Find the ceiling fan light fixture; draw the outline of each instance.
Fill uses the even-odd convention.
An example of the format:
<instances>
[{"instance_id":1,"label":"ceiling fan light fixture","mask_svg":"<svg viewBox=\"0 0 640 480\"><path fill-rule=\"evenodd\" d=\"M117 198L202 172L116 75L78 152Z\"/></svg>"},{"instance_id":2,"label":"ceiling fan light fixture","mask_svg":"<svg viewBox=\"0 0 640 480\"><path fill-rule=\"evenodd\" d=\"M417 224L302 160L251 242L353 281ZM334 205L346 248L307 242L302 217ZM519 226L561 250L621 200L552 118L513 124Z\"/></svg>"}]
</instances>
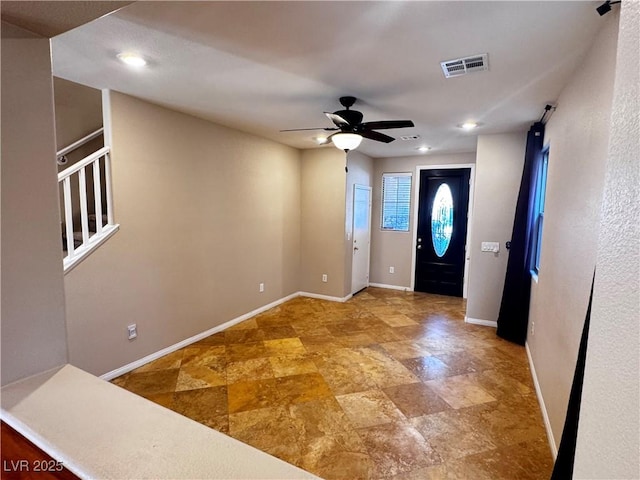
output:
<instances>
[{"instance_id":1,"label":"ceiling fan light fixture","mask_svg":"<svg viewBox=\"0 0 640 480\"><path fill-rule=\"evenodd\" d=\"M327 143L328 142L328 138L325 136L316 136L318 137L314 137L314 141L319 145L323 145Z\"/></svg>"},{"instance_id":2,"label":"ceiling fan light fixture","mask_svg":"<svg viewBox=\"0 0 640 480\"><path fill-rule=\"evenodd\" d=\"M422 153L426 153L427 151L431 150L431 147L427 146L421 146L417 148L418 151Z\"/></svg>"},{"instance_id":3,"label":"ceiling fan light fixture","mask_svg":"<svg viewBox=\"0 0 640 480\"><path fill-rule=\"evenodd\" d=\"M337 133L332 136L331 139L335 147L339 149L347 151L356 149L360 144L363 138L362 136L357 134L351 133Z\"/></svg>"}]
</instances>

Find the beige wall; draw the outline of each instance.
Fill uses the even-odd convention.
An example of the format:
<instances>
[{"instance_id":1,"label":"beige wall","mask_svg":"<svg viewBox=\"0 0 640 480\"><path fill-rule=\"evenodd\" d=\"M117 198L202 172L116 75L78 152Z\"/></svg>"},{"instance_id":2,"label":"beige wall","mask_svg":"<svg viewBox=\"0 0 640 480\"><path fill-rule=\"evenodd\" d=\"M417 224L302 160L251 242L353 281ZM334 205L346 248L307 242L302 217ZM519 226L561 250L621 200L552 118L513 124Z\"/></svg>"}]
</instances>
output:
<instances>
[{"instance_id":1,"label":"beige wall","mask_svg":"<svg viewBox=\"0 0 640 480\"><path fill-rule=\"evenodd\" d=\"M601 203L608 146L609 129L616 56L617 16L613 12L602 19L603 26L584 62L578 69L557 100L557 108L546 126L545 145L549 145L549 161L539 278L532 286L528 342L556 445L560 441L577 355L595 265Z\"/></svg>"},{"instance_id":2,"label":"beige wall","mask_svg":"<svg viewBox=\"0 0 640 480\"><path fill-rule=\"evenodd\" d=\"M70 362L94 374L103 374L295 292L299 290L300 242L300 153L295 149L163 108L113 91L111 101L113 132L113 185L115 216L121 230L65 277ZM132 342L127 339L126 326L132 322L138 325L138 338ZM265 293L259 293L260 282L265 283Z\"/></svg>"},{"instance_id":3,"label":"beige wall","mask_svg":"<svg viewBox=\"0 0 640 480\"><path fill-rule=\"evenodd\" d=\"M102 127L102 94L100 90L89 87L57 77L53 77L55 122L57 152ZM103 136L101 135L74 150L66 155L67 164L58 166L59 172L71 166L104 146ZM78 186L76 181L71 184L73 198L78 198ZM92 169L86 171L89 187L93 181ZM93 197L93 189L89 188L87 192L89 196L89 204L92 205ZM79 211L79 205L74 205L74 217ZM64 218L64 210L62 214Z\"/></svg>"},{"instance_id":4,"label":"beige wall","mask_svg":"<svg viewBox=\"0 0 640 480\"><path fill-rule=\"evenodd\" d=\"M2 363L1 377L3 385L63 364L67 358L66 334L65 329L61 239L60 238L55 153L54 119L49 40L36 37L2 22L2 146L1 198L2 204L1 226L2 230L1 263L2 299L1 313Z\"/></svg>"},{"instance_id":5,"label":"beige wall","mask_svg":"<svg viewBox=\"0 0 640 480\"><path fill-rule=\"evenodd\" d=\"M100 90L89 87L54 76L53 80L55 104L55 119L57 151L102 127L102 95Z\"/></svg>"},{"instance_id":6,"label":"beige wall","mask_svg":"<svg viewBox=\"0 0 640 480\"><path fill-rule=\"evenodd\" d=\"M345 284L345 226L346 222L345 207L346 184L345 161L345 153L333 147L326 147L317 149L303 151L301 163L301 256L300 291L341 298L345 296L348 289ZM328 282L322 283L322 274L327 274Z\"/></svg>"},{"instance_id":7,"label":"beige wall","mask_svg":"<svg viewBox=\"0 0 640 480\"><path fill-rule=\"evenodd\" d=\"M640 286L640 122L640 56L637 51L640 44L640 2L623 2L621 11L611 129L597 252L597 268L575 462L575 478L588 479L612 478L639 479L640 467L640 395L639 390Z\"/></svg>"},{"instance_id":8,"label":"beige wall","mask_svg":"<svg viewBox=\"0 0 640 480\"><path fill-rule=\"evenodd\" d=\"M53 76L55 122L57 151L70 145L80 139L102 127L102 91ZM58 165L58 172L63 171L104 146L103 136L101 135L65 155L67 163L63 165ZM80 231L81 227L78 176L72 177L71 187L72 207L74 223L74 231ZM93 168L85 169L87 187L86 192L90 214L95 213L93 179ZM102 192L102 199L103 211L106 212L106 193L103 187ZM60 205L64 204L63 189L59 188ZM61 206L61 221L65 223L65 210ZM104 179L104 168L101 167L101 179Z\"/></svg>"},{"instance_id":9,"label":"beige wall","mask_svg":"<svg viewBox=\"0 0 640 480\"><path fill-rule=\"evenodd\" d=\"M508 254L504 244L511 239L515 208L523 171L526 137L526 133L509 133L494 135L482 135L478 137L473 206L470 239L467 254L470 258L466 317L472 319L494 322L497 321L504 284ZM481 252L481 244L484 241L501 243L499 253Z\"/></svg>"},{"instance_id":10,"label":"beige wall","mask_svg":"<svg viewBox=\"0 0 640 480\"><path fill-rule=\"evenodd\" d=\"M413 239L415 205L414 198L417 179L415 178L417 166L461 164L475 164L475 153L459 153L461 154L431 155L378 159L374 160L372 230L371 270L370 277L370 283L396 286L410 289L414 273L412 269ZM400 173L409 172L413 174L412 181L411 214L409 232L396 232L382 231L380 227L381 219L381 189L383 173ZM395 274L389 274L389 266L395 267Z\"/></svg>"},{"instance_id":11,"label":"beige wall","mask_svg":"<svg viewBox=\"0 0 640 480\"><path fill-rule=\"evenodd\" d=\"M348 152L348 167L345 206L345 272L343 297L352 293L352 286L353 243L352 241L353 229L353 213L354 185L362 185L372 187L373 171L373 159L362 153L356 150Z\"/></svg>"}]
</instances>

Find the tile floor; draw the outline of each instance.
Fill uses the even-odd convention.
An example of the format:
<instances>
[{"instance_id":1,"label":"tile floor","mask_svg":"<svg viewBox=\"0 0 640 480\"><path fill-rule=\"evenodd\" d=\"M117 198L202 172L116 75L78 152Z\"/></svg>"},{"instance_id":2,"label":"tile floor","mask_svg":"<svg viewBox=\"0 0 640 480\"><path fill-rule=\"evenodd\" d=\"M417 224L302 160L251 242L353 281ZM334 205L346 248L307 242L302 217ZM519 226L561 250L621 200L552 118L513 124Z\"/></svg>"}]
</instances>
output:
<instances>
[{"instance_id":1,"label":"tile floor","mask_svg":"<svg viewBox=\"0 0 640 480\"><path fill-rule=\"evenodd\" d=\"M463 299L426 294L369 288L343 304L307 298L297 298L119 377L113 383L326 479L422 479L517 480L550 478L552 459L523 347L498 339L493 328L465 324Z\"/></svg>"}]
</instances>

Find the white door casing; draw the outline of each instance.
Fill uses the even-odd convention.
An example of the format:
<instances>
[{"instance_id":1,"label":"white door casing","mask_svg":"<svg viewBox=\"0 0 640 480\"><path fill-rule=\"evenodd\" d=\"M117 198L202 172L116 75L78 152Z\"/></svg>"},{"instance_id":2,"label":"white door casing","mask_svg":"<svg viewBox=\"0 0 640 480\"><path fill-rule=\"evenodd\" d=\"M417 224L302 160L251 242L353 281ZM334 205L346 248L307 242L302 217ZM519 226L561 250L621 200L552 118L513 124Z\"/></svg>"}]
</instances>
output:
<instances>
[{"instance_id":1,"label":"white door casing","mask_svg":"<svg viewBox=\"0 0 640 480\"><path fill-rule=\"evenodd\" d=\"M352 266L352 287L351 292L356 293L369 285L370 249L371 225L371 195L372 191L371 187L355 184L353 192L353 226L352 251L353 255Z\"/></svg>"}]
</instances>

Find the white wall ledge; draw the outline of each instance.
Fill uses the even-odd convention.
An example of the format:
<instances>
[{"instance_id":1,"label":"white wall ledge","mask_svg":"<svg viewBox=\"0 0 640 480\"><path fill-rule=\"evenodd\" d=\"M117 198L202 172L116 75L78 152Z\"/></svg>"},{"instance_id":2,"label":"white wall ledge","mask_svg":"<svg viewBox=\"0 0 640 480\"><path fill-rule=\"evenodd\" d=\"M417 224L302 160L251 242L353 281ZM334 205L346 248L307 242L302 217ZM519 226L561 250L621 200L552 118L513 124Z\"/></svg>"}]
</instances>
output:
<instances>
[{"instance_id":1,"label":"white wall ledge","mask_svg":"<svg viewBox=\"0 0 640 480\"><path fill-rule=\"evenodd\" d=\"M164 479L317 479L318 477L207 427L69 365L34 376L1 388L1 419L56 460L62 461L66 468L81 478Z\"/></svg>"},{"instance_id":2,"label":"white wall ledge","mask_svg":"<svg viewBox=\"0 0 640 480\"><path fill-rule=\"evenodd\" d=\"M369 286L379 288L396 290L408 292L414 290L410 287L398 285L395 285L376 283L370 283Z\"/></svg>"},{"instance_id":3,"label":"white wall ledge","mask_svg":"<svg viewBox=\"0 0 640 480\"><path fill-rule=\"evenodd\" d=\"M481 319L474 318L466 316L465 317L465 323L473 324L477 325L486 326L490 327L497 328L497 321Z\"/></svg>"}]
</instances>

